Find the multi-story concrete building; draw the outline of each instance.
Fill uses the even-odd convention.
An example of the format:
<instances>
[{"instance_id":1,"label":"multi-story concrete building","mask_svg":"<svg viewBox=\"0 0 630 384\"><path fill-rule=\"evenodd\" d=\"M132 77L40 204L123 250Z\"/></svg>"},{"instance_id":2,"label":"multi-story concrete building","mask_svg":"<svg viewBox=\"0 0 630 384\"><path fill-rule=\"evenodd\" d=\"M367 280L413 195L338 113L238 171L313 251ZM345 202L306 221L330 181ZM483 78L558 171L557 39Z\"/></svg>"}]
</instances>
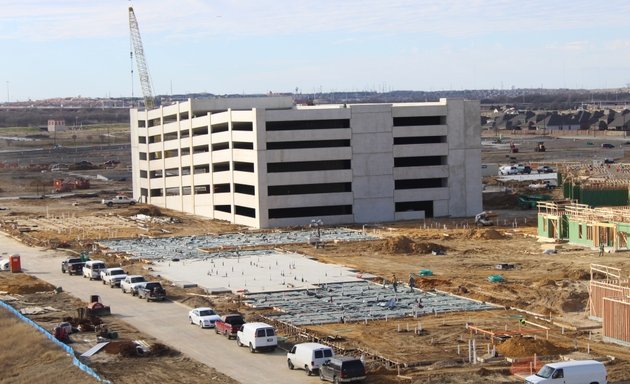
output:
<instances>
[{"instance_id":1,"label":"multi-story concrete building","mask_svg":"<svg viewBox=\"0 0 630 384\"><path fill-rule=\"evenodd\" d=\"M481 211L480 110L478 101L450 100L442 99L438 102L421 103L296 106L290 97L195 99L151 110L131 110L131 130L134 197L157 206L259 228L308 224L319 218L324 224L381 222L450 216L455 217L471 216Z\"/></svg>"}]
</instances>

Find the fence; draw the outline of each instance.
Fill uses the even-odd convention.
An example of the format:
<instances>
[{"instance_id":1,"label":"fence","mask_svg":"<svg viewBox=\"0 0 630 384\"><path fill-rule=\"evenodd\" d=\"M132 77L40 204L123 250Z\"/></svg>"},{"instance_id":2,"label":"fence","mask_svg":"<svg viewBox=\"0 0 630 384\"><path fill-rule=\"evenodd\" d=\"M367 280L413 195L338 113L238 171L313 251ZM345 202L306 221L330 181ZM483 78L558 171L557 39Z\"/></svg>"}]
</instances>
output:
<instances>
[{"instance_id":1,"label":"fence","mask_svg":"<svg viewBox=\"0 0 630 384\"><path fill-rule=\"evenodd\" d=\"M5 308L12 313L22 321L31 326L67 352L73 359L73 364L86 373L103 383L111 384L111 382L102 378L91 368L80 361L75 355L73 349L58 340L49 332L38 324L23 315L13 307L0 300L0 307Z\"/></svg>"}]
</instances>

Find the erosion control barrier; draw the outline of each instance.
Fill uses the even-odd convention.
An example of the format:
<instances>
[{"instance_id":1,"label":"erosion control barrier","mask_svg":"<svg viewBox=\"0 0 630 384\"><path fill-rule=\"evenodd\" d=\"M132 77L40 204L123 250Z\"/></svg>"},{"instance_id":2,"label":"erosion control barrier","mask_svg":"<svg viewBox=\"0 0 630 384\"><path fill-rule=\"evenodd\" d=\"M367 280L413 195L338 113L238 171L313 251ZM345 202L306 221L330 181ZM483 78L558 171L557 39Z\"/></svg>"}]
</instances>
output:
<instances>
[{"instance_id":1,"label":"erosion control barrier","mask_svg":"<svg viewBox=\"0 0 630 384\"><path fill-rule=\"evenodd\" d=\"M13 307L1 300L0 301L0 307L5 308L12 313L19 319L32 327L41 333L53 342L65 350L73 359L73 364L86 373L103 383L111 384L111 382L102 378L91 368L83 363L76 357L72 348L56 339L52 334L35 322L23 315Z\"/></svg>"}]
</instances>

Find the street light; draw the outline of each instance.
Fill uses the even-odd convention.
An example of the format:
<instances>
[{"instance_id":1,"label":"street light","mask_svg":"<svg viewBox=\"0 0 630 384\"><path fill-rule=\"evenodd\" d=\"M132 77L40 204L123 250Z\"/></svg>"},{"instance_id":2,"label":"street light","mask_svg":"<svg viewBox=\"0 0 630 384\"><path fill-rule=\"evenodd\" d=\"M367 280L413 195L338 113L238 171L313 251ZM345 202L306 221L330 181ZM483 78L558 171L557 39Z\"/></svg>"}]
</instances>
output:
<instances>
[{"instance_id":1,"label":"street light","mask_svg":"<svg viewBox=\"0 0 630 384\"><path fill-rule=\"evenodd\" d=\"M319 237L321 237L321 231L320 227L324 224L322 220L320 219L312 219L310 224L309 227L314 228L312 227L316 228L318 238Z\"/></svg>"}]
</instances>

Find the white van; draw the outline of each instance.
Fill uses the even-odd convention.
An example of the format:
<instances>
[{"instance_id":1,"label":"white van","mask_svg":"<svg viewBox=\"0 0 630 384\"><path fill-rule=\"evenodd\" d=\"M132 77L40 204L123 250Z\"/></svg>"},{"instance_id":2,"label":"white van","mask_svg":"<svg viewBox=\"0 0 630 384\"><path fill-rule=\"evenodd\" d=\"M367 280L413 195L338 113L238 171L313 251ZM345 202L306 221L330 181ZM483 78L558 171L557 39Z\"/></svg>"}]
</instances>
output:
<instances>
[{"instance_id":1,"label":"white van","mask_svg":"<svg viewBox=\"0 0 630 384\"><path fill-rule=\"evenodd\" d=\"M272 326L265 323L257 322L252 323L246 323L242 325L236 336L237 346L248 346L251 353L261 350L275 350L277 346L277 338L275 330Z\"/></svg>"},{"instance_id":2,"label":"white van","mask_svg":"<svg viewBox=\"0 0 630 384\"><path fill-rule=\"evenodd\" d=\"M82 269L84 278L89 278L90 280L95 279L100 279L101 274L100 273L107 268L103 261L95 260L91 260L86 262Z\"/></svg>"},{"instance_id":3,"label":"white van","mask_svg":"<svg viewBox=\"0 0 630 384\"><path fill-rule=\"evenodd\" d=\"M331 359L334 355L332 348L318 343L301 343L293 346L291 350L287 354L287 363L289 369L299 368L303 368L309 376L316 371L318 371L320 366Z\"/></svg>"},{"instance_id":4,"label":"white van","mask_svg":"<svg viewBox=\"0 0 630 384\"><path fill-rule=\"evenodd\" d=\"M605 366L600 362L593 360L578 360L571 361L552 363L547 364L541 368L539 372L526 378L525 384L553 384L557 383L585 384L607 384L607 374Z\"/></svg>"}]
</instances>

